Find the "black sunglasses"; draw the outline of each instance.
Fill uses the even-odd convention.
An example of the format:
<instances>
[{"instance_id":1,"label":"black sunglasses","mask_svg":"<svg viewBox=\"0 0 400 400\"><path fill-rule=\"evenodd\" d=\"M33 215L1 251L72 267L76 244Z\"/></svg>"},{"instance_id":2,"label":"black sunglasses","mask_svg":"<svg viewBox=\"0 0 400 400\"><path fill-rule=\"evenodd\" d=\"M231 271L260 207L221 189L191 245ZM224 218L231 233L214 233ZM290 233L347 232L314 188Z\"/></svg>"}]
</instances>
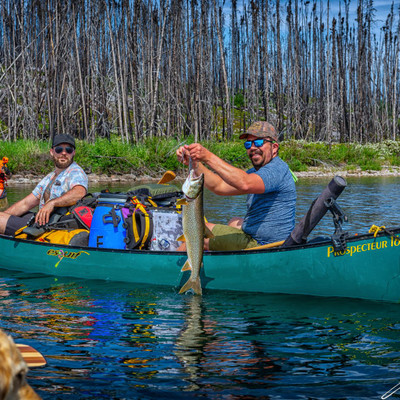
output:
<instances>
[{"instance_id":1,"label":"black sunglasses","mask_svg":"<svg viewBox=\"0 0 400 400\"><path fill-rule=\"evenodd\" d=\"M260 138L258 139L245 141L244 144L245 149L249 150L252 146L253 142L255 146L256 147L261 147L265 144L263 143L275 143L275 141L267 139Z\"/></svg>"},{"instance_id":2,"label":"black sunglasses","mask_svg":"<svg viewBox=\"0 0 400 400\"><path fill-rule=\"evenodd\" d=\"M60 146L56 146L54 149L54 151L58 154L60 154L65 150L68 154L72 154L74 152L74 148L67 146L68 147Z\"/></svg>"}]
</instances>

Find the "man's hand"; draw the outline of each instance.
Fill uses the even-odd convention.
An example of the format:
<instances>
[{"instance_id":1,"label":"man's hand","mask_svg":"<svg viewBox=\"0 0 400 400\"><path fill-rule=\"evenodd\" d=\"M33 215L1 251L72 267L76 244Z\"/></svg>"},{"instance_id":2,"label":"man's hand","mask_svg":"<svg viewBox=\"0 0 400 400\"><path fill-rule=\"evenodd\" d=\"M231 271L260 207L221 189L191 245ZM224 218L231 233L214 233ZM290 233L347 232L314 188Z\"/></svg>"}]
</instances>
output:
<instances>
[{"instance_id":1,"label":"man's hand","mask_svg":"<svg viewBox=\"0 0 400 400\"><path fill-rule=\"evenodd\" d=\"M54 209L55 208L54 201L50 200L36 213L35 221L37 224L41 226L47 224L49 221L50 216Z\"/></svg>"},{"instance_id":2,"label":"man's hand","mask_svg":"<svg viewBox=\"0 0 400 400\"><path fill-rule=\"evenodd\" d=\"M189 154L192 161L203 162L207 164L208 161L212 153L199 143L193 143L193 144L185 146L185 149Z\"/></svg>"},{"instance_id":3,"label":"man's hand","mask_svg":"<svg viewBox=\"0 0 400 400\"><path fill-rule=\"evenodd\" d=\"M209 158L212 153L204 147L198 143L193 143L193 144L180 147L176 152L178 160L187 166L189 165L189 160L192 159L192 168L196 170L199 166L199 162L207 163Z\"/></svg>"},{"instance_id":4,"label":"man's hand","mask_svg":"<svg viewBox=\"0 0 400 400\"><path fill-rule=\"evenodd\" d=\"M50 216L53 211L55 207L68 207L74 204L86 195L86 188L80 185L76 185L62 196L51 200L48 200L42 208L38 211L36 215L35 220L39 225L43 225L48 223Z\"/></svg>"},{"instance_id":5,"label":"man's hand","mask_svg":"<svg viewBox=\"0 0 400 400\"><path fill-rule=\"evenodd\" d=\"M189 153L186 149L187 146L182 146L177 149L176 153L178 161L187 166L189 165Z\"/></svg>"}]
</instances>

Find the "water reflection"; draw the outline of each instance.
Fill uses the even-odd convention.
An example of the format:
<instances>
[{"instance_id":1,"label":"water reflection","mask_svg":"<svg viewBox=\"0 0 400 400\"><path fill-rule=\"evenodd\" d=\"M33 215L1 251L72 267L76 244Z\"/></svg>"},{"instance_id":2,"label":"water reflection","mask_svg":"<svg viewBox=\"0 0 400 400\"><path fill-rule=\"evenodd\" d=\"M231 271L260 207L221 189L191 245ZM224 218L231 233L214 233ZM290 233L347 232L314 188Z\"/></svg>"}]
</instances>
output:
<instances>
[{"instance_id":1,"label":"water reflection","mask_svg":"<svg viewBox=\"0 0 400 400\"><path fill-rule=\"evenodd\" d=\"M157 392L171 392L170 397L182 398L206 396L210 398L261 398L266 396L292 398L298 395L316 398L349 398L348 385L356 385L365 398L372 398L378 393L387 391L391 386L378 389L377 384L400 375L399 305L344 299L322 299L305 296L272 295L219 292L208 293L204 296L179 296L170 288L107 282L52 278L0 270L0 306L2 326L20 342L31 344L47 357L47 368L30 371L32 384L44 398L108 398L155 398Z\"/></svg>"},{"instance_id":2,"label":"water reflection","mask_svg":"<svg viewBox=\"0 0 400 400\"><path fill-rule=\"evenodd\" d=\"M193 391L200 388L198 381L203 377L203 371L202 362L205 356L205 348L208 342L212 341L212 330L211 326L207 328L203 316L204 312L203 307L203 301L201 296L185 296L185 302L183 310L185 314L185 319L184 326L177 336L174 353L178 358L183 368L187 375L184 379L189 385L184 389L188 391Z\"/></svg>"},{"instance_id":3,"label":"water reflection","mask_svg":"<svg viewBox=\"0 0 400 400\"><path fill-rule=\"evenodd\" d=\"M237 316L227 322L222 315L214 315L215 311L207 310L207 300L199 296L186 296L183 308L185 315L184 325L176 340L174 353L178 358L186 374L183 379L188 383L184 391L210 390L219 392L229 389L233 392L235 387L239 390L244 387L254 388L255 382L263 382L264 386L269 380L274 381L276 373L282 371L278 361L284 361L267 353L265 344L259 336L258 328L266 323L260 321L260 326ZM214 377L217 382L210 383L210 376ZM231 393L230 398L241 398Z\"/></svg>"}]
</instances>

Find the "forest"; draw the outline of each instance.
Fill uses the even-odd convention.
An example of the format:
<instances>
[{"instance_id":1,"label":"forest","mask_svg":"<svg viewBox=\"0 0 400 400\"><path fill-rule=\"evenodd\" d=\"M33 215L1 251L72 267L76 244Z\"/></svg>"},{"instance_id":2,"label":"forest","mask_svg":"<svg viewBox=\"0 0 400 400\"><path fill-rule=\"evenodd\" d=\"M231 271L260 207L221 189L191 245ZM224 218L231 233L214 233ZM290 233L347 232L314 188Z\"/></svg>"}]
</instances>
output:
<instances>
[{"instance_id":1,"label":"forest","mask_svg":"<svg viewBox=\"0 0 400 400\"><path fill-rule=\"evenodd\" d=\"M182 140L192 135L196 140L226 141L234 138L256 120L268 120L276 126L282 139L350 143L371 143L399 139L400 131L400 5L393 2L384 21L376 20L373 0L357 0L355 17L350 16L350 0L339 0L339 13L333 14L329 0L252 0L223 2L219 0L2 0L0 6L0 134L2 141L14 141L18 139L46 140L58 132L65 132L92 143L98 138L118 137L124 143L138 144L147 138L172 138Z\"/></svg>"}]
</instances>

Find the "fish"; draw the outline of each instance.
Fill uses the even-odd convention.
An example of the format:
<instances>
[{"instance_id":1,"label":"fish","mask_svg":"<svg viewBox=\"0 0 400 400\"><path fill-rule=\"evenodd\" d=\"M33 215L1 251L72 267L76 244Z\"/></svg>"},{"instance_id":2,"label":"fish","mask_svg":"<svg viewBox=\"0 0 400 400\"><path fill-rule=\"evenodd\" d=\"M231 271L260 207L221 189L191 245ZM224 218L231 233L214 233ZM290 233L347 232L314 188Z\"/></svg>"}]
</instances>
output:
<instances>
[{"instance_id":1,"label":"fish","mask_svg":"<svg viewBox=\"0 0 400 400\"><path fill-rule=\"evenodd\" d=\"M196 294L201 295L202 291L200 276L200 269L203 263L204 240L206 229L204 216L203 203L204 175L196 176L194 170L191 168L188 176L182 187L186 202L183 206L182 216L183 236L186 242L186 246L188 258L181 270L184 271L191 270L191 274L188 280L182 287L179 292L181 295L192 288Z\"/></svg>"}]
</instances>

